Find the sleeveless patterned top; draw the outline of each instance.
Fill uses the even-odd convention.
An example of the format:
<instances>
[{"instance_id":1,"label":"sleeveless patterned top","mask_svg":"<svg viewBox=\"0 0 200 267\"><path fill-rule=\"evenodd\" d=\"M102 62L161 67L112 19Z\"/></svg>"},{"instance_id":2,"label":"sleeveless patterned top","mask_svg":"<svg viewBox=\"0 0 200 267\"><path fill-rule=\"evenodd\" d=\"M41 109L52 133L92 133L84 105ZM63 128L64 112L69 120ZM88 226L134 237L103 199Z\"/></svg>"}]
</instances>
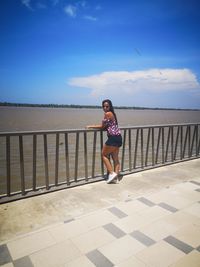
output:
<instances>
[{"instance_id":1,"label":"sleeveless patterned top","mask_svg":"<svg viewBox=\"0 0 200 267\"><path fill-rule=\"evenodd\" d=\"M121 135L120 129L119 129L115 119L114 120L108 119L103 119L103 121L102 122L106 129L108 137L109 136L117 136Z\"/></svg>"}]
</instances>

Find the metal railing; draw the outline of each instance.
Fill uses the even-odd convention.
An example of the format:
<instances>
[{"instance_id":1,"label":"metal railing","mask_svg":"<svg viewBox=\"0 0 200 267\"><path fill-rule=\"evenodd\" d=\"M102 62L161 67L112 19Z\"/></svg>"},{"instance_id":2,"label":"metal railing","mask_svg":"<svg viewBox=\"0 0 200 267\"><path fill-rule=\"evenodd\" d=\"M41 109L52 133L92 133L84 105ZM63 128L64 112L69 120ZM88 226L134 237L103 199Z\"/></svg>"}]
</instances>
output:
<instances>
[{"instance_id":1,"label":"metal railing","mask_svg":"<svg viewBox=\"0 0 200 267\"><path fill-rule=\"evenodd\" d=\"M104 131L94 130L80 129L76 130L37 131L15 132L0 132L0 203L4 203L10 201L74 186L105 179L106 175L106 171L101 156L101 151L107 135ZM191 123L189 124L157 125L145 126L125 127L121 128L123 143L120 153L121 169L122 174L127 174L160 166L200 157L200 123Z\"/></svg>"}]
</instances>

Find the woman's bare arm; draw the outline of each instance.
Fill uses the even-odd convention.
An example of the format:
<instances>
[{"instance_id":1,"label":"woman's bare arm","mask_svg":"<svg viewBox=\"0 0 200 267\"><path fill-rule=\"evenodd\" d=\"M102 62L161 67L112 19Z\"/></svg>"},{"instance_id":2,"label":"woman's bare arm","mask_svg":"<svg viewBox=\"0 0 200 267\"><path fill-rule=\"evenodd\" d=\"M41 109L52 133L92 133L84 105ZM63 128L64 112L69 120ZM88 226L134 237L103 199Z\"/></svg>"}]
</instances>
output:
<instances>
[{"instance_id":1,"label":"woman's bare arm","mask_svg":"<svg viewBox=\"0 0 200 267\"><path fill-rule=\"evenodd\" d=\"M106 126L102 123L101 125L89 125L85 127L89 129L91 128L94 129L104 129L105 127ZM113 120L113 116L114 117L112 112L106 112L104 116L104 120L105 119Z\"/></svg>"},{"instance_id":2,"label":"woman's bare arm","mask_svg":"<svg viewBox=\"0 0 200 267\"><path fill-rule=\"evenodd\" d=\"M87 126L86 127L86 128L91 129L102 129L105 127L102 125L89 125Z\"/></svg>"}]
</instances>

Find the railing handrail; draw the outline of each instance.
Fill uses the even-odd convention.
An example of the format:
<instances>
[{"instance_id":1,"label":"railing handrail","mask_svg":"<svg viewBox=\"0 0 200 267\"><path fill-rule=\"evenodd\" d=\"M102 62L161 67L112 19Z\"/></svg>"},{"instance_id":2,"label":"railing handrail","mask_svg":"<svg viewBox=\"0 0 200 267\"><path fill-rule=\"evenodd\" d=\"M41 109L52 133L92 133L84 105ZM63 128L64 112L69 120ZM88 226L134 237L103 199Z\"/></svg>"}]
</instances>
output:
<instances>
[{"instance_id":1,"label":"railing handrail","mask_svg":"<svg viewBox=\"0 0 200 267\"><path fill-rule=\"evenodd\" d=\"M100 129L96 129L78 128L76 129L66 129L48 130L24 131L5 131L1 132L0 130L0 136L4 136L9 135L9 136L22 135L42 134L47 134L66 133L87 132L100 131L102 130ZM147 125L125 126L121 126L120 129L122 130L135 129L142 128L140 129L153 128L172 127L181 126L185 126L200 125L200 122L196 122L192 123L185 123L167 124L163 124Z\"/></svg>"}]
</instances>

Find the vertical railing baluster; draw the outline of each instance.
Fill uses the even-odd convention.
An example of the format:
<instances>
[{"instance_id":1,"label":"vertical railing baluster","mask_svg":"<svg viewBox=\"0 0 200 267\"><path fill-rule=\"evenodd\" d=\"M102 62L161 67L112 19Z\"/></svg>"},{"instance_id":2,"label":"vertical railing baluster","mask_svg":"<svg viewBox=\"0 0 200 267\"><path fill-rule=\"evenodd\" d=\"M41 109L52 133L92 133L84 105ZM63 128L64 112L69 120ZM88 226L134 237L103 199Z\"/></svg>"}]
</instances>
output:
<instances>
[{"instance_id":1,"label":"vertical railing baluster","mask_svg":"<svg viewBox=\"0 0 200 267\"><path fill-rule=\"evenodd\" d=\"M196 134L196 125L194 125L193 130L192 141L190 151L190 156L194 155L193 154L193 150L194 142Z\"/></svg>"},{"instance_id":2,"label":"vertical railing baluster","mask_svg":"<svg viewBox=\"0 0 200 267\"><path fill-rule=\"evenodd\" d=\"M159 127L158 137L157 144L156 153L155 164L159 163L158 162L158 157L160 145L160 141L161 133L161 128Z\"/></svg>"},{"instance_id":3,"label":"vertical railing baluster","mask_svg":"<svg viewBox=\"0 0 200 267\"><path fill-rule=\"evenodd\" d=\"M88 161L87 146L87 134L88 133L84 132L84 158L85 172L85 181L88 181Z\"/></svg>"},{"instance_id":4,"label":"vertical railing baluster","mask_svg":"<svg viewBox=\"0 0 200 267\"><path fill-rule=\"evenodd\" d=\"M6 161L7 165L6 163L7 171L7 196L10 196L11 190L11 177L10 173L11 175L10 162L10 136L6 136Z\"/></svg>"},{"instance_id":5,"label":"vertical railing baluster","mask_svg":"<svg viewBox=\"0 0 200 267\"><path fill-rule=\"evenodd\" d=\"M35 133L33 136L33 189L35 192L36 188L36 162L37 160L36 161L37 153L37 148L36 150L37 146L37 136Z\"/></svg>"},{"instance_id":6,"label":"vertical railing baluster","mask_svg":"<svg viewBox=\"0 0 200 267\"><path fill-rule=\"evenodd\" d=\"M44 152L45 168L45 178L46 190L49 190L49 177L48 162L48 155L47 140L47 134L45 134L43 135L44 143Z\"/></svg>"},{"instance_id":7,"label":"vertical railing baluster","mask_svg":"<svg viewBox=\"0 0 200 267\"><path fill-rule=\"evenodd\" d=\"M121 171L124 171L124 164L125 152L126 138L126 130L124 130L123 141L122 150L122 154L121 167Z\"/></svg>"},{"instance_id":8,"label":"vertical railing baluster","mask_svg":"<svg viewBox=\"0 0 200 267\"><path fill-rule=\"evenodd\" d=\"M200 138L199 136L199 142L197 137L198 146L197 144L198 156L200 152ZM199 133L200 132L199 129L197 129L197 133Z\"/></svg>"},{"instance_id":9,"label":"vertical railing baluster","mask_svg":"<svg viewBox=\"0 0 200 267\"><path fill-rule=\"evenodd\" d=\"M140 132L141 136L141 168L144 168L144 161L143 148L143 129L142 127Z\"/></svg>"},{"instance_id":10,"label":"vertical railing baluster","mask_svg":"<svg viewBox=\"0 0 200 267\"><path fill-rule=\"evenodd\" d=\"M93 144L93 152L92 156L93 154L92 159L92 175L90 176L94 177L95 175L95 167L96 153L96 145L97 135L97 131L94 131Z\"/></svg>"},{"instance_id":11,"label":"vertical railing baluster","mask_svg":"<svg viewBox=\"0 0 200 267\"><path fill-rule=\"evenodd\" d=\"M132 150L131 135L131 129L128 130L129 135L129 139L128 143L129 149L129 171L131 171L132 167Z\"/></svg>"},{"instance_id":12,"label":"vertical railing baluster","mask_svg":"<svg viewBox=\"0 0 200 267\"><path fill-rule=\"evenodd\" d=\"M176 137L175 145L174 154L174 158L173 156L174 160L176 160L176 156L178 144L179 137L180 127L179 125L177 130Z\"/></svg>"},{"instance_id":13,"label":"vertical railing baluster","mask_svg":"<svg viewBox=\"0 0 200 267\"><path fill-rule=\"evenodd\" d=\"M198 156L198 152L199 154L198 149L198 125L196 125L196 143L195 141L196 145L196 156Z\"/></svg>"},{"instance_id":14,"label":"vertical railing baluster","mask_svg":"<svg viewBox=\"0 0 200 267\"><path fill-rule=\"evenodd\" d=\"M100 138L101 152L102 154L103 144L103 131L100 131ZM103 160L101 155L101 170L102 178L104 175L104 165Z\"/></svg>"},{"instance_id":15,"label":"vertical railing baluster","mask_svg":"<svg viewBox=\"0 0 200 267\"><path fill-rule=\"evenodd\" d=\"M170 127L168 127L168 134L166 148L165 161L166 162L167 162L168 152L169 147L170 133Z\"/></svg>"},{"instance_id":16,"label":"vertical railing baluster","mask_svg":"<svg viewBox=\"0 0 200 267\"><path fill-rule=\"evenodd\" d=\"M136 167L137 155L138 141L139 133L139 128L137 128L136 137L135 149L134 154L134 162L133 169L137 168Z\"/></svg>"},{"instance_id":17,"label":"vertical railing baluster","mask_svg":"<svg viewBox=\"0 0 200 267\"><path fill-rule=\"evenodd\" d=\"M175 161L174 160L174 131L173 126L169 127L171 128L171 162Z\"/></svg>"},{"instance_id":18,"label":"vertical railing baluster","mask_svg":"<svg viewBox=\"0 0 200 267\"><path fill-rule=\"evenodd\" d=\"M186 130L184 143L183 152L183 159L185 157L186 143L187 143L188 135L188 128L189 130L188 125Z\"/></svg>"},{"instance_id":19,"label":"vertical railing baluster","mask_svg":"<svg viewBox=\"0 0 200 267\"><path fill-rule=\"evenodd\" d=\"M164 146L165 142L164 137L165 139L164 131L164 127L162 127L162 164L166 163L165 162L165 160L164 153L165 153L164 149L165 147Z\"/></svg>"},{"instance_id":20,"label":"vertical railing baluster","mask_svg":"<svg viewBox=\"0 0 200 267\"><path fill-rule=\"evenodd\" d=\"M148 161L148 154L149 150L150 136L151 128L148 128L147 143L146 150L145 163L145 167L147 167Z\"/></svg>"},{"instance_id":21,"label":"vertical railing baluster","mask_svg":"<svg viewBox=\"0 0 200 267\"><path fill-rule=\"evenodd\" d=\"M24 169L24 160L23 145L23 139L22 135L19 135L19 144L20 160L20 169L21 183L21 187L22 195L25 195L25 184Z\"/></svg>"},{"instance_id":22,"label":"vertical railing baluster","mask_svg":"<svg viewBox=\"0 0 200 267\"><path fill-rule=\"evenodd\" d=\"M155 140L154 135L154 129L152 126L152 166L156 165L155 164L154 153L154 138Z\"/></svg>"},{"instance_id":23,"label":"vertical railing baluster","mask_svg":"<svg viewBox=\"0 0 200 267\"><path fill-rule=\"evenodd\" d=\"M77 182L78 174L78 163L79 149L79 132L77 132L76 135L76 144L75 149L76 147L75 156L75 171L74 178L75 182Z\"/></svg>"},{"instance_id":24,"label":"vertical railing baluster","mask_svg":"<svg viewBox=\"0 0 200 267\"><path fill-rule=\"evenodd\" d=\"M69 151L68 147L69 147L68 137L68 133L65 133L65 154L66 170L66 181L68 186L70 183L70 179L69 164Z\"/></svg>"},{"instance_id":25,"label":"vertical railing baluster","mask_svg":"<svg viewBox=\"0 0 200 267\"><path fill-rule=\"evenodd\" d=\"M190 154L191 138L191 126L187 126L189 127L188 132L188 157L190 158L191 157Z\"/></svg>"},{"instance_id":26,"label":"vertical railing baluster","mask_svg":"<svg viewBox=\"0 0 200 267\"><path fill-rule=\"evenodd\" d=\"M183 126L181 126L180 129L181 130L180 133L180 158L182 161L183 157Z\"/></svg>"},{"instance_id":27,"label":"vertical railing baluster","mask_svg":"<svg viewBox=\"0 0 200 267\"><path fill-rule=\"evenodd\" d=\"M56 136L56 146L55 161L55 184L57 187L58 183L58 178L59 162L59 133L57 133Z\"/></svg>"}]
</instances>

